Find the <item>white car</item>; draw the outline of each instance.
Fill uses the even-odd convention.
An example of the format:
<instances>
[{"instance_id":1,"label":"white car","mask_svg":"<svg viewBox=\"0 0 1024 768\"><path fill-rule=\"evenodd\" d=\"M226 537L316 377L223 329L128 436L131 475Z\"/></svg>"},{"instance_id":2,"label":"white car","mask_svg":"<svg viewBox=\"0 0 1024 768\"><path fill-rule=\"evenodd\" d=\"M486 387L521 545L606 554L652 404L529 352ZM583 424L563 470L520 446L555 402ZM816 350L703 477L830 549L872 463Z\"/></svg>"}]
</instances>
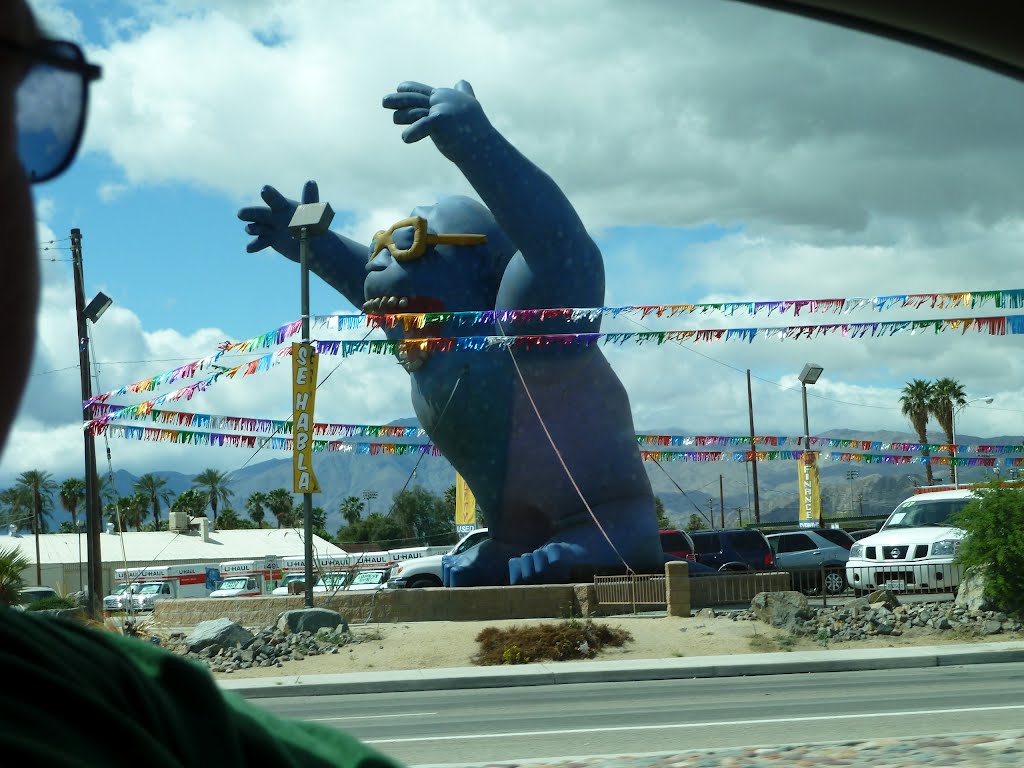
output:
<instances>
[{"instance_id":1,"label":"white car","mask_svg":"<svg viewBox=\"0 0 1024 768\"><path fill-rule=\"evenodd\" d=\"M965 531L951 525L950 518L976 498L971 489L933 491L923 490L900 503L891 514L879 531L856 542L851 548L846 567L847 580L856 595L884 588L896 592L935 592L955 590L960 582L963 568L955 561Z\"/></svg>"}]
</instances>

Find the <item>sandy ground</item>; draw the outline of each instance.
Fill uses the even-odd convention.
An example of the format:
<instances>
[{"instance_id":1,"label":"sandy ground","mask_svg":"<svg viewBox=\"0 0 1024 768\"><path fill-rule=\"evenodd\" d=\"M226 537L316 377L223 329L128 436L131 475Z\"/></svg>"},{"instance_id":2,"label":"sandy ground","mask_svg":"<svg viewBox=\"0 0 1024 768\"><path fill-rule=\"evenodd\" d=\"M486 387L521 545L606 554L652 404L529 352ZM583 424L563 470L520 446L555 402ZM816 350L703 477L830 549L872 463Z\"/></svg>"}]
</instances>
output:
<instances>
[{"instance_id":1,"label":"sandy ground","mask_svg":"<svg viewBox=\"0 0 1024 768\"><path fill-rule=\"evenodd\" d=\"M865 641L821 644L812 638L796 639L790 634L757 621L736 621L726 616L697 615L690 618L637 616L594 619L595 623L619 627L629 632L633 639L620 648L607 648L593 658L597 661L730 655L788 651L899 647L969 642L973 640L952 632L916 631L899 637L880 637ZM231 673L235 677L267 677L297 674L303 675L474 666L472 659L478 649L477 634L486 627L527 626L558 621L550 619L480 622L429 622L350 625L355 640L337 653L284 662L281 667L259 668ZM975 640L997 642L1022 639L1020 635L999 634Z\"/></svg>"}]
</instances>

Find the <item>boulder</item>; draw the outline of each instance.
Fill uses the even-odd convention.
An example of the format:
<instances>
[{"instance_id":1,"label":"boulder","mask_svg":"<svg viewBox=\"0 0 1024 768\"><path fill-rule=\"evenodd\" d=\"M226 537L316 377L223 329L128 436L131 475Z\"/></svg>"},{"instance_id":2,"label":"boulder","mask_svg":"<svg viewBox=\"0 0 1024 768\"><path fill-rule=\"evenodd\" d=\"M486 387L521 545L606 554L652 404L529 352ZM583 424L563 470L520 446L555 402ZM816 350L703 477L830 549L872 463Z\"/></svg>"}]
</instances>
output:
<instances>
[{"instance_id":1,"label":"boulder","mask_svg":"<svg viewBox=\"0 0 1024 768\"><path fill-rule=\"evenodd\" d=\"M287 633L294 633L309 632L314 635L322 628L336 629L340 627L342 632L348 632L348 623L337 611L314 607L285 611L278 617L277 628Z\"/></svg>"},{"instance_id":2,"label":"boulder","mask_svg":"<svg viewBox=\"0 0 1024 768\"><path fill-rule=\"evenodd\" d=\"M190 652L199 652L209 648L215 651L221 648L228 648L237 646L244 647L251 643L255 636L251 632L232 620L224 618L200 622L184 640L185 645Z\"/></svg>"},{"instance_id":3,"label":"boulder","mask_svg":"<svg viewBox=\"0 0 1024 768\"><path fill-rule=\"evenodd\" d=\"M985 573L983 569L972 567L965 572L959 585L954 603L956 607L974 611L994 610L994 606L984 593L985 589Z\"/></svg>"},{"instance_id":4,"label":"boulder","mask_svg":"<svg viewBox=\"0 0 1024 768\"><path fill-rule=\"evenodd\" d=\"M755 595L751 602L751 611L759 619L773 626L793 631L805 621L814 618L814 612L810 610L807 599L802 593L793 591L783 592L762 592Z\"/></svg>"}]
</instances>

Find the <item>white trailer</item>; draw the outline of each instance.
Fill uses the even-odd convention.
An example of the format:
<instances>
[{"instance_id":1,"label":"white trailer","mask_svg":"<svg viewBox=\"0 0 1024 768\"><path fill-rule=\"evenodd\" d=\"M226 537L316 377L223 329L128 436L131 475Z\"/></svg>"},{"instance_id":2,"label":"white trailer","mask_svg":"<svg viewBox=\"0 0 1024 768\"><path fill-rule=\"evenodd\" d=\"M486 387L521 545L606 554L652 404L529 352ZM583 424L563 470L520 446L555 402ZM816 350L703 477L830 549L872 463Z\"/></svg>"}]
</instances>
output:
<instances>
[{"instance_id":1,"label":"white trailer","mask_svg":"<svg viewBox=\"0 0 1024 768\"><path fill-rule=\"evenodd\" d=\"M262 558L243 560L227 561L220 564L220 575L222 580L218 588L209 595L214 598L229 597L251 597L271 594L282 580L282 562L279 556L267 556Z\"/></svg>"},{"instance_id":2,"label":"white trailer","mask_svg":"<svg viewBox=\"0 0 1024 768\"><path fill-rule=\"evenodd\" d=\"M104 599L104 611L108 613L114 611L152 611L156 601L169 598L208 597L220 581L219 568L207 563L195 563L115 569L114 591Z\"/></svg>"}]
</instances>

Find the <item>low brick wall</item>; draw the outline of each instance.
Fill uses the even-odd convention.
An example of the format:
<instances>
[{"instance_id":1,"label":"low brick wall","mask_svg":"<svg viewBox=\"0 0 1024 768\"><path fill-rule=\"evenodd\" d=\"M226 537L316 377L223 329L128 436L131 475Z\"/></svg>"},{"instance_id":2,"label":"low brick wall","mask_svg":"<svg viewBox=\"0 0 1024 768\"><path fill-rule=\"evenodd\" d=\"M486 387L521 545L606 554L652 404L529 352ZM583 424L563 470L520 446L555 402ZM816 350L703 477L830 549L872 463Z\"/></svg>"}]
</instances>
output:
<instances>
[{"instance_id":1,"label":"low brick wall","mask_svg":"<svg viewBox=\"0 0 1024 768\"><path fill-rule=\"evenodd\" d=\"M509 587L429 588L329 593L313 593L314 606L337 610L350 622L480 621L505 619L590 617L620 612L621 606L608 607L602 612L595 597L593 584L570 584ZM281 612L304 608L305 595L292 595L233 599L219 598L164 599L156 604L154 619L159 625L167 627L188 627L209 619L228 618L244 626L257 627L274 625Z\"/></svg>"},{"instance_id":2,"label":"low brick wall","mask_svg":"<svg viewBox=\"0 0 1024 768\"><path fill-rule=\"evenodd\" d=\"M426 588L328 593L314 593L314 606L336 610L350 622L480 621L510 619L545 618L556 619L607 616L632 611L632 605L599 603L593 582L576 584L503 587ZM757 593L791 590L789 573L728 574L688 578L685 563L671 563L666 570L665 603L637 606L637 610L666 610L671 616L690 616L692 610L718 605L748 604ZM226 618L248 627L272 626L283 611L300 609L305 606L305 596L296 595L232 599L220 598L167 599L158 602L153 617L163 627L191 627L204 620Z\"/></svg>"}]
</instances>

